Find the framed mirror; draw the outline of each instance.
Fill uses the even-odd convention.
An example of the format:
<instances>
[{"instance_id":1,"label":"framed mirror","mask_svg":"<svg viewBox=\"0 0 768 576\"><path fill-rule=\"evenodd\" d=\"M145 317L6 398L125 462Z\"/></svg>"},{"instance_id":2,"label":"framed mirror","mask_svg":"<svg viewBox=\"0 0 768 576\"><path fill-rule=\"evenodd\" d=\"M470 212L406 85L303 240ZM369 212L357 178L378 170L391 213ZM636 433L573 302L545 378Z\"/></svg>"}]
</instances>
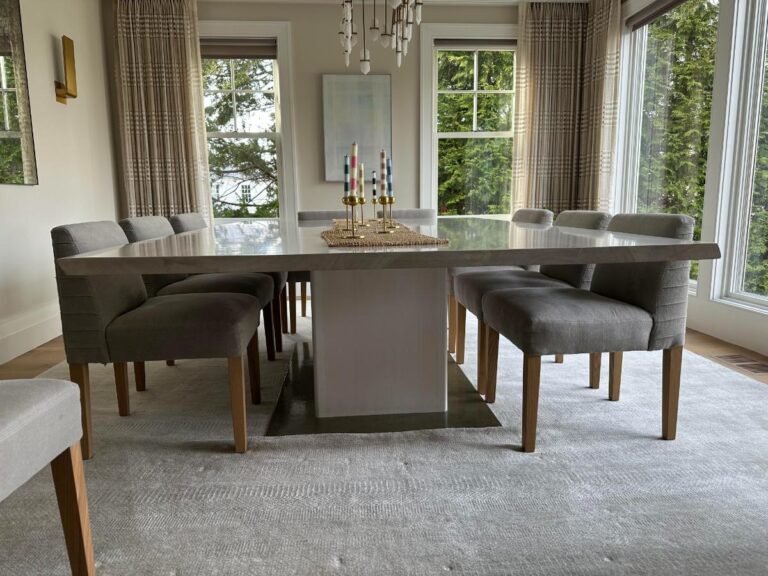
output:
<instances>
[{"instance_id":1,"label":"framed mirror","mask_svg":"<svg viewBox=\"0 0 768 576\"><path fill-rule=\"evenodd\" d=\"M19 0L0 0L0 184L34 185L38 183L35 156L23 41Z\"/></svg>"}]
</instances>

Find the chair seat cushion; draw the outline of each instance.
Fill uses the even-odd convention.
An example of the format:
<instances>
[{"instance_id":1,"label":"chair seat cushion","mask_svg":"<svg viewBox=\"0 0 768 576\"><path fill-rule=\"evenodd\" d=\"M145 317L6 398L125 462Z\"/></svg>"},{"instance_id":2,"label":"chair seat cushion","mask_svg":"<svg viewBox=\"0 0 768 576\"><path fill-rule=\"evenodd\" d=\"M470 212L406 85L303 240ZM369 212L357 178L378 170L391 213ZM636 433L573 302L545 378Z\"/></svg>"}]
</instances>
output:
<instances>
[{"instance_id":1,"label":"chair seat cushion","mask_svg":"<svg viewBox=\"0 0 768 576\"><path fill-rule=\"evenodd\" d=\"M0 500L2 500L23 484L68 448L80 440L82 436L79 388L73 383L61 380L35 379L31 380L0 380Z\"/></svg>"},{"instance_id":2,"label":"chair seat cushion","mask_svg":"<svg viewBox=\"0 0 768 576\"><path fill-rule=\"evenodd\" d=\"M270 275L258 273L213 273L211 274L198 274L190 276L183 280L169 285L159 290L158 296L162 296L178 294L209 293L233 293L246 294L256 297L263 307L272 300L274 293L273 279Z\"/></svg>"},{"instance_id":3,"label":"chair seat cushion","mask_svg":"<svg viewBox=\"0 0 768 576\"><path fill-rule=\"evenodd\" d=\"M448 294L455 294L455 289L454 280L457 276L469 273L480 272L491 272L513 270L523 270L523 268L518 266L482 266L478 267L458 267L448 268L447 282Z\"/></svg>"},{"instance_id":4,"label":"chair seat cushion","mask_svg":"<svg viewBox=\"0 0 768 576\"><path fill-rule=\"evenodd\" d=\"M258 327L261 307L259 300L251 295L233 293L201 293L160 296L150 299L143 305L118 317L107 326L106 335L111 359L115 362L142 361L177 359L236 357L244 355L247 345Z\"/></svg>"},{"instance_id":5,"label":"chair seat cushion","mask_svg":"<svg viewBox=\"0 0 768 576\"><path fill-rule=\"evenodd\" d=\"M650 334L653 324L652 316L641 308L587 291L571 288L526 288L493 291L485 296L482 304L484 321L492 328L508 339L526 354L537 355L648 350Z\"/></svg>"},{"instance_id":6,"label":"chair seat cushion","mask_svg":"<svg viewBox=\"0 0 768 576\"><path fill-rule=\"evenodd\" d=\"M487 294L496 290L523 288L558 287L571 287L567 283L544 275L538 272L516 269L508 269L488 272L484 271L467 273L457 276L454 281L456 299L466 308L481 320L483 319L482 306L483 297Z\"/></svg>"}]
</instances>

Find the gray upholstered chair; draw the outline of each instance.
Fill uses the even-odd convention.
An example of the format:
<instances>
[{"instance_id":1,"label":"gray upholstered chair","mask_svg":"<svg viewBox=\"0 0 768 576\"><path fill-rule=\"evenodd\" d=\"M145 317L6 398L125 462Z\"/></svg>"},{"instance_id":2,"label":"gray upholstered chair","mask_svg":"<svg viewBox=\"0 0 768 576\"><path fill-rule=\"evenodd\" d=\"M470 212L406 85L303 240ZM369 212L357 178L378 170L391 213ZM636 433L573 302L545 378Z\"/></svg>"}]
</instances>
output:
<instances>
[{"instance_id":1,"label":"gray upholstered chair","mask_svg":"<svg viewBox=\"0 0 768 576\"><path fill-rule=\"evenodd\" d=\"M539 272L517 268L494 269L488 270L482 268L458 275L454 278L454 295L457 305L456 332L456 362L461 365L464 361L466 322L467 309L478 318L478 391L486 396L486 401L493 402L494 398L488 395L486 389L485 375L487 344L487 327L483 319L482 300L485 294L501 289L573 286L588 290L595 265L571 265L565 266L543 265ZM610 214L602 212L573 210L560 213L555 221L553 226L594 230L605 230L611 218ZM557 355L556 362L562 363L562 355Z\"/></svg>"},{"instance_id":2,"label":"gray upholstered chair","mask_svg":"<svg viewBox=\"0 0 768 576\"><path fill-rule=\"evenodd\" d=\"M437 217L437 210L428 208L417 208L413 209L405 208L398 209L392 208L392 219L412 219L435 220ZM383 213L383 210L377 210L377 217L382 217Z\"/></svg>"},{"instance_id":3,"label":"gray upholstered chair","mask_svg":"<svg viewBox=\"0 0 768 576\"><path fill-rule=\"evenodd\" d=\"M209 273L207 274L181 275L144 275L143 279L149 296L196 293L241 293L253 295L258 299L262 307L267 355L269 360L275 360L275 350L272 305L274 294L273 278L267 274L257 273ZM170 236L176 233L167 218L160 216L147 216L123 219L119 223L131 243ZM143 366L137 365L137 369L143 370ZM169 365L174 362L169 359Z\"/></svg>"},{"instance_id":4,"label":"gray upholstered chair","mask_svg":"<svg viewBox=\"0 0 768 576\"><path fill-rule=\"evenodd\" d=\"M47 465L51 467L71 570L72 576L94 576L95 570L86 488L80 443L82 432L80 412L79 390L73 383L60 380L38 379L0 381L0 481L0 502L29 480Z\"/></svg>"},{"instance_id":5,"label":"gray upholstered chair","mask_svg":"<svg viewBox=\"0 0 768 576\"><path fill-rule=\"evenodd\" d=\"M285 287L287 282L287 272L273 272L266 274L273 279L273 294L272 303L274 344L277 352L282 352L282 334L287 332L288 321L287 302ZM173 229L177 234L205 229L207 224L204 218L197 212L172 215L169 220Z\"/></svg>"},{"instance_id":6,"label":"gray upholstered chair","mask_svg":"<svg viewBox=\"0 0 768 576\"><path fill-rule=\"evenodd\" d=\"M261 305L253 295L232 293L210 293L166 295L148 299L142 278L139 274L76 276L62 274L58 260L86 252L127 244L128 240L118 223L105 221L59 226L51 231L54 254L65 350L72 380L80 386L83 430L82 449L84 457L91 458L93 451L89 383L89 363L114 364L119 414L128 417L130 410L127 362L161 361L169 359L229 358L229 383L236 452L247 451L247 440L244 377L244 358L247 354L253 404L260 402L258 341L257 331Z\"/></svg>"},{"instance_id":7,"label":"gray upholstered chair","mask_svg":"<svg viewBox=\"0 0 768 576\"><path fill-rule=\"evenodd\" d=\"M454 354L457 350L458 328L458 307L455 295L455 278L463 274L477 272L492 272L512 270L522 270L526 268L518 266L490 266L488 267L458 267L448 268L446 281L448 296L448 351ZM554 215L551 211L544 209L519 209L512 216L511 222L544 225L552 225Z\"/></svg>"},{"instance_id":8,"label":"gray upholstered chair","mask_svg":"<svg viewBox=\"0 0 768 576\"><path fill-rule=\"evenodd\" d=\"M523 352L523 450L530 453L535 449L541 355L590 353L591 359L603 352L610 353L609 400L619 400L622 352L663 350L662 401L662 437L670 441L676 437L677 413L682 355L685 336L690 261L666 262L599 264L595 267L590 291L567 287L523 288L492 291L482 298L483 317L489 328L487 378L488 394L495 394L499 333L507 338ZM608 226L608 231L690 240L694 229L694 220L688 216L661 214L622 214L614 217ZM599 379L599 363L590 362L590 380Z\"/></svg>"}]
</instances>

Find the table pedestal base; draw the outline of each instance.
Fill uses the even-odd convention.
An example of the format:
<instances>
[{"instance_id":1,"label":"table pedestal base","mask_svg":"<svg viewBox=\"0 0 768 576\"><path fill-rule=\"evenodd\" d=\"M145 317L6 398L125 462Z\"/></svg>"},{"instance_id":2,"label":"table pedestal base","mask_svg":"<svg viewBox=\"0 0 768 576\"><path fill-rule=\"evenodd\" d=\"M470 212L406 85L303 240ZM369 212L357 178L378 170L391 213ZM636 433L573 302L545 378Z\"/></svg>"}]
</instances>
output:
<instances>
[{"instance_id":1,"label":"table pedestal base","mask_svg":"<svg viewBox=\"0 0 768 576\"><path fill-rule=\"evenodd\" d=\"M312 306L316 416L323 417L442 412L447 410L446 269L403 269L398 270L321 271L312 272Z\"/></svg>"}]
</instances>

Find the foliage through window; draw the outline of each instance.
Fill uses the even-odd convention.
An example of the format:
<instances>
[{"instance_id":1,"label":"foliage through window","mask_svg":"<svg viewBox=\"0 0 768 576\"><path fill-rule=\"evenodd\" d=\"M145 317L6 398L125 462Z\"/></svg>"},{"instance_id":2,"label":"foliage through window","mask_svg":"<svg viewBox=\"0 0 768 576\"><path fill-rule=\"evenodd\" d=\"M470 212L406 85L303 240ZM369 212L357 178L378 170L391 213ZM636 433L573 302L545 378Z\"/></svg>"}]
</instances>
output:
<instances>
[{"instance_id":1,"label":"foliage through window","mask_svg":"<svg viewBox=\"0 0 768 576\"><path fill-rule=\"evenodd\" d=\"M24 184L24 173L22 151L22 137L18 121L18 111L13 61L10 56L0 54L0 182L8 184Z\"/></svg>"},{"instance_id":2,"label":"foliage through window","mask_svg":"<svg viewBox=\"0 0 768 576\"><path fill-rule=\"evenodd\" d=\"M719 8L717 0L689 0L634 33L645 35L646 42L637 191L637 212L683 213L692 216L696 222L694 238L700 240L706 178ZM698 266L694 263L690 274L693 279L698 278Z\"/></svg>"},{"instance_id":3,"label":"foliage through window","mask_svg":"<svg viewBox=\"0 0 768 576\"><path fill-rule=\"evenodd\" d=\"M746 258L742 290L748 293L768 297L768 49L765 54L761 112L755 162L755 173L752 194Z\"/></svg>"},{"instance_id":4,"label":"foliage through window","mask_svg":"<svg viewBox=\"0 0 768 576\"><path fill-rule=\"evenodd\" d=\"M205 90L206 122L214 217L278 217L278 137L276 120L274 60L263 58L241 58L237 59L203 58L203 79Z\"/></svg>"},{"instance_id":5,"label":"foliage through window","mask_svg":"<svg viewBox=\"0 0 768 576\"><path fill-rule=\"evenodd\" d=\"M437 139L438 211L443 215L505 214L510 212L515 56L512 50L441 50L437 51L436 135Z\"/></svg>"}]
</instances>

